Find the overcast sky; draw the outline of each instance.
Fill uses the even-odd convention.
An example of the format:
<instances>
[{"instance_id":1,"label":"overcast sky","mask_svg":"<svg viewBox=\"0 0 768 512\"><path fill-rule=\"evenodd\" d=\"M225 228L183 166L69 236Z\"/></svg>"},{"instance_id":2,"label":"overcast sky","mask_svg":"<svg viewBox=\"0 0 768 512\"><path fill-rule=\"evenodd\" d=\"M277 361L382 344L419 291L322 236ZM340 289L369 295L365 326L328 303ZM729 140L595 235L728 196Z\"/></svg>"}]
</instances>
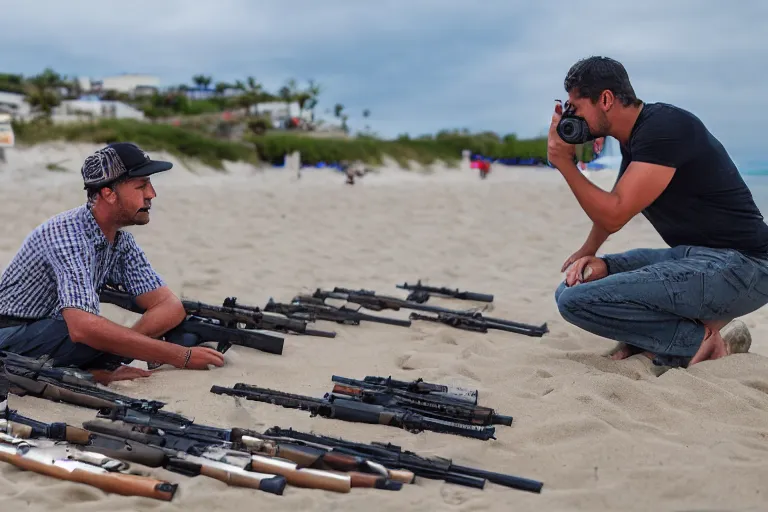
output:
<instances>
[{"instance_id":1,"label":"overcast sky","mask_svg":"<svg viewBox=\"0 0 768 512\"><path fill-rule=\"evenodd\" d=\"M318 113L338 102L346 106L352 129L363 128L362 110L371 109L371 129L388 138L404 132L416 135L450 127L516 133L521 137L537 136L546 130L554 99L564 97L562 81L572 62L589 55L608 55L623 62L641 100L669 102L693 110L739 161L764 157L765 149L764 94L768 91L768 0L735 0L731 2L704 0L579 1L455 0L134 0L127 2L96 0L0 0L0 70L33 75L49 65L66 75L101 76L126 72L155 73L165 85L187 82L197 73L211 74L216 82L251 76L275 91L289 78L317 80L323 87Z\"/></svg>"}]
</instances>

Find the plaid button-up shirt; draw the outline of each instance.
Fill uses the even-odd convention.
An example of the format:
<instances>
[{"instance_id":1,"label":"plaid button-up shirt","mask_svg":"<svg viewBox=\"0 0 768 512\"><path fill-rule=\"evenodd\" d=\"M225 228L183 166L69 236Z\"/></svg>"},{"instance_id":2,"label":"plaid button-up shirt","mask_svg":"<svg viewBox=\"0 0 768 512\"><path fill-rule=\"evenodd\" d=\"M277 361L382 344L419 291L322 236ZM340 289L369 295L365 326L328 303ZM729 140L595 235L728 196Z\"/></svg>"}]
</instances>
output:
<instances>
[{"instance_id":1,"label":"plaid button-up shirt","mask_svg":"<svg viewBox=\"0 0 768 512\"><path fill-rule=\"evenodd\" d=\"M162 279L152 268L147 258L130 233L118 230L114 243L110 244L104 235L88 207L84 205L56 215L33 230L24 241L22 246L0 278L0 314L21 318L38 319L50 317L61 318L61 310L65 308L76 308L95 314L100 312L99 291L106 282L122 284L131 295L137 296L165 285Z\"/></svg>"}]
</instances>

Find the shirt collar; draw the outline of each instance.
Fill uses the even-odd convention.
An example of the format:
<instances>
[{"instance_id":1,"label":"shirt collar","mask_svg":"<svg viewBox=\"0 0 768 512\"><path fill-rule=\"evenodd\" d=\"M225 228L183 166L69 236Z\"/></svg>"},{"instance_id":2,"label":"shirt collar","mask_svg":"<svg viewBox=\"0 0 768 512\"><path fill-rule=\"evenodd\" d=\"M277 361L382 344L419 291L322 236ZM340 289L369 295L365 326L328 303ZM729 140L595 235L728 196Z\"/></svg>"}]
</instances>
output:
<instances>
[{"instance_id":1,"label":"shirt collar","mask_svg":"<svg viewBox=\"0 0 768 512\"><path fill-rule=\"evenodd\" d=\"M82 218L86 236L91 240L97 250L101 250L109 246L109 242L97 222L91 210L86 204L81 207L81 218ZM121 236L122 233L118 230L116 234L115 243L115 248L120 249L123 244L121 243L124 237Z\"/></svg>"}]
</instances>

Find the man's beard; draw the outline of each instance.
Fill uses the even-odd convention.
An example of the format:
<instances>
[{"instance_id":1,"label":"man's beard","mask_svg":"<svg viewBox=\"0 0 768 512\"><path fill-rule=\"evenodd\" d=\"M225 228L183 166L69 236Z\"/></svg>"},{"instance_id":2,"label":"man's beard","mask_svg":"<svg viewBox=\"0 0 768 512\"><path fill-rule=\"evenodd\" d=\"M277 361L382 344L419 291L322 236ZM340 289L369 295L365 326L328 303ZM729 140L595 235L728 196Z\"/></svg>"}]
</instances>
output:
<instances>
[{"instance_id":1,"label":"man's beard","mask_svg":"<svg viewBox=\"0 0 768 512\"><path fill-rule=\"evenodd\" d=\"M591 134L595 139L608 136L610 129L610 124L606 116L603 114L600 119L598 125L595 130L590 129Z\"/></svg>"},{"instance_id":2,"label":"man's beard","mask_svg":"<svg viewBox=\"0 0 768 512\"><path fill-rule=\"evenodd\" d=\"M119 218L119 224L124 227L135 225L146 225L149 221L149 207L144 207L135 211L130 211L125 208L121 208Z\"/></svg>"}]
</instances>

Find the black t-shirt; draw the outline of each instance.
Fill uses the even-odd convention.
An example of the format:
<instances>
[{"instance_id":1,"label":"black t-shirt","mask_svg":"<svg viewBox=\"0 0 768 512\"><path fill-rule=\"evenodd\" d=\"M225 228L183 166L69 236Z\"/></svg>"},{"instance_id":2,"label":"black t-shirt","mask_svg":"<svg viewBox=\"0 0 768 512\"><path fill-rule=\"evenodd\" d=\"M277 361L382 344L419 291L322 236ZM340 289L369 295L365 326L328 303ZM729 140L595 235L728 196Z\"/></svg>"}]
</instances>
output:
<instances>
[{"instance_id":1,"label":"black t-shirt","mask_svg":"<svg viewBox=\"0 0 768 512\"><path fill-rule=\"evenodd\" d=\"M630 135L629 148L621 144L622 162L619 173L619 179L631 162L644 162L672 167L676 170L668 186L656 200L642 212L669 246L692 245L714 248L729 248L747 253L765 255L768 251L768 227L754 201L751 193L725 149L696 116L686 110L665 103L650 103L644 105Z\"/></svg>"}]
</instances>

